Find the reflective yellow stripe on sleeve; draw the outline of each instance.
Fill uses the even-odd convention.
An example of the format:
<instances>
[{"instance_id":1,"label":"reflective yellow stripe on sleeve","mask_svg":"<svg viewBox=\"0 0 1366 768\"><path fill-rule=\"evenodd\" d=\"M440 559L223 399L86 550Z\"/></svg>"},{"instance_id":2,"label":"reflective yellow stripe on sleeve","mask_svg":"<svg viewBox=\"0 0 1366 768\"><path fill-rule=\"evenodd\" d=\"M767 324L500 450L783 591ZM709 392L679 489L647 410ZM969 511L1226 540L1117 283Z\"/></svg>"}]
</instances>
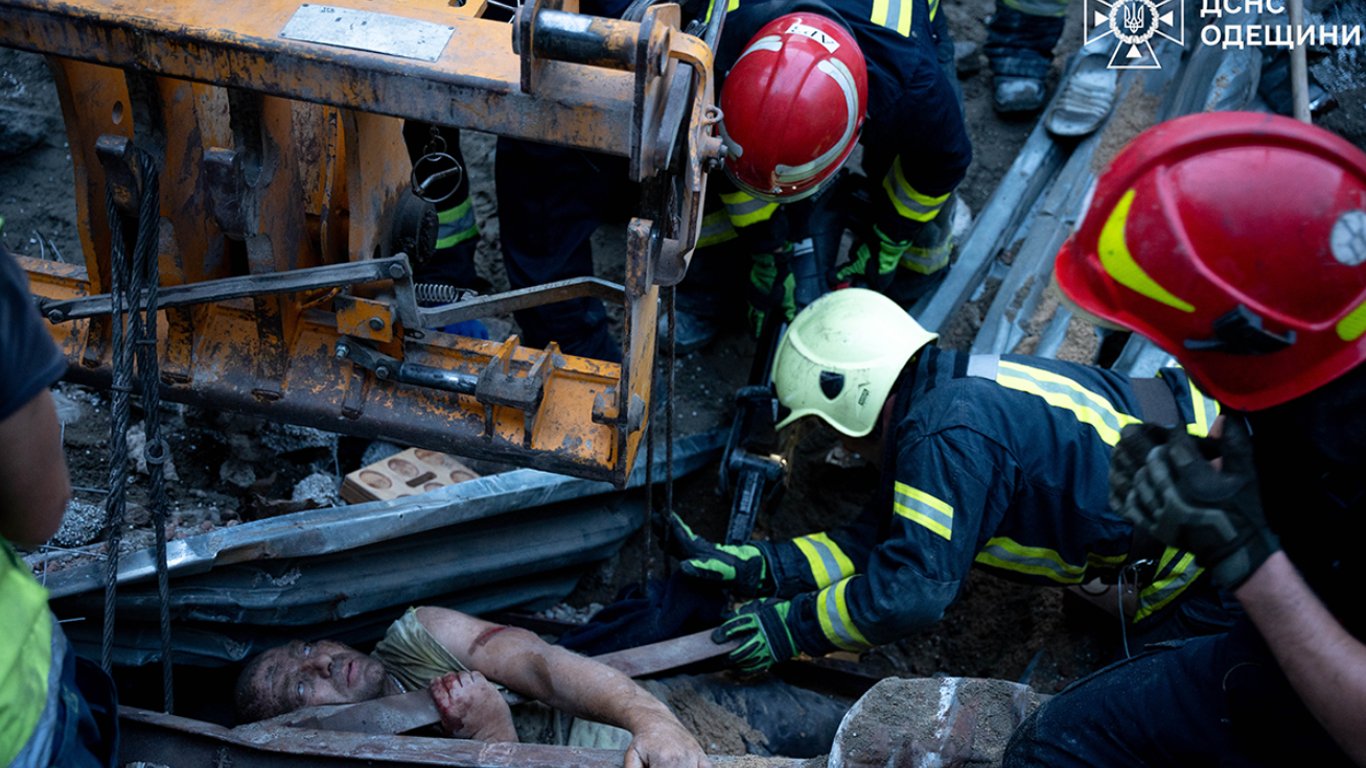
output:
<instances>
[{"instance_id":1,"label":"reflective yellow stripe on sleeve","mask_svg":"<svg viewBox=\"0 0 1366 768\"><path fill-rule=\"evenodd\" d=\"M1050 405L1070 412L1082 423L1093 427L1107 445L1113 446L1117 444L1122 429L1127 425L1140 422L1138 418L1116 410L1108 400L1100 395L1087 389L1072 379L1041 369L1001 359L995 381L1002 386L1043 398Z\"/></svg>"},{"instance_id":2,"label":"reflective yellow stripe on sleeve","mask_svg":"<svg viewBox=\"0 0 1366 768\"><path fill-rule=\"evenodd\" d=\"M951 193L936 196L931 196L920 193L906 180L901 163L901 158L898 154L884 177L882 185L899 215L917 222L927 222L935 218Z\"/></svg>"},{"instance_id":3,"label":"reflective yellow stripe on sleeve","mask_svg":"<svg viewBox=\"0 0 1366 768\"><path fill-rule=\"evenodd\" d=\"M1133 621L1137 622L1157 612L1177 598L1204 571L1195 562L1194 555L1168 546L1159 560L1157 575L1153 582L1139 592L1138 605Z\"/></svg>"},{"instance_id":4,"label":"reflective yellow stripe on sleeve","mask_svg":"<svg viewBox=\"0 0 1366 768\"><path fill-rule=\"evenodd\" d=\"M1082 582L1087 565L1066 562L1059 553L1052 549L1023 545L1007 537L992 537L974 559L980 564L1031 576L1043 577L1061 584L1074 584Z\"/></svg>"},{"instance_id":5,"label":"reflective yellow stripe on sleeve","mask_svg":"<svg viewBox=\"0 0 1366 768\"><path fill-rule=\"evenodd\" d=\"M939 8L940 0L930 0L929 7L929 20L934 21Z\"/></svg>"},{"instance_id":6,"label":"reflective yellow stripe on sleeve","mask_svg":"<svg viewBox=\"0 0 1366 768\"><path fill-rule=\"evenodd\" d=\"M846 597L847 588L854 577L850 577L823 589L818 593L816 611L822 632L833 644L842 649L853 651L862 650L872 646L854 624L849 612Z\"/></svg>"},{"instance_id":7,"label":"reflective yellow stripe on sleeve","mask_svg":"<svg viewBox=\"0 0 1366 768\"><path fill-rule=\"evenodd\" d=\"M1194 421L1187 425L1188 434L1198 437L1204 437L1208 436L1210 428L1220 412L1220 406L1216 401L1204 395L1188 377L1188 387L1190 392L1194 417Z\"/></svg>"},{"instance_id":8,"label":"reflective yellow stripe on sleeve","mask_svg":"<svg viewBox=\"0 0 1366 768\"><path fill-rule=\"evenodd\" d=\"M460 205L450 209L439 211L437 215L438 221L437 237L435 245L437 249L448 248L478 236L479 232L473 210L471 199L467 197Z\"/></svg>"},{"instance_id":9,"label":"reflective yellow stripe on sleeve","mask_svg":"<svg viewBox=\"0 0 1366 768\"><path fill-rule=\"evenodd\" d=\"M736 191L722 194L721 199L724 205L728 216L733 227L741 228L766 221L772 217L778 208L778 204L766 202L742 191Z\"/></svg>"},{"instance_id":10,"label":"reflective yellow stripe on sleeve","mask_svg":"<svg viewBox=\"0 0 1366 768\"><path fill-rule=\"evenodd\" d=\"M900 482L895 482L893 505L895 513L924 527L947 540L952 540L953 507L942 500L928 493Z\"/></svg>"},{"instance_id":11,"label":"reflective yellow stripe on sleeve","mask_svg":"<svg viewBox=\"0 0 1366 768\"><path fill-rule=\"evenodd\" d=\"M727 5L727 13L733 12L739 8L740 4L740 0L728 0ZM707 11L704 18L704 22L709 22L715 6L715 0L711 0L707 7Z\"/></svg>"},{"instance_id":12,"label":"reflective yellow stripe on sleeve","mask_svg":"<svg viewBox=\"0 0 1366 768\"><path fill-rule=\"evenodd\" d=\"M853 564L839 546L824 533L818 533L795 538L793 542L806 558L817 588L824 588L854 574L855 570Z\"/></svg>"},{"instance_id":13,"label":"reflective yellow stripe on sleeve","mask_svg":"<svg viewBox=\"0 0 1366 768\"><path fill-rule=\"evenodd\" d=\"M698 248L711 247L736 238L737 234L726 210L718 210L704 216L701 225L697 243Z\"/></svg>"}]
</instances>

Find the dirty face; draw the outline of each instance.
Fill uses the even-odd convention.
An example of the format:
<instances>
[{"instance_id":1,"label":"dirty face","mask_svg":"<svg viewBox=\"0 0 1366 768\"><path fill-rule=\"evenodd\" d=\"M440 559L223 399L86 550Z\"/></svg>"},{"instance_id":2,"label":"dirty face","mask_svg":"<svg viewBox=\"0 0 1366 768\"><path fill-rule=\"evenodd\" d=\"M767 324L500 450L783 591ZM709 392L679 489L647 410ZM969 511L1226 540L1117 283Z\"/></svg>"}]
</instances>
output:
<instances>
[{"instance_id":1,"label":"dirty face","mask_svg":"<svg viewBox=\"0 0 1366 768\"><path fill-rule=\"evenodd\" d=\"M279 712L286 712L309 706L358 702L375 698L383 694L386 676L383 668L378 660L335 641L323 640L314 642L295 641L265 653L252 684L260 696L273 704L269 709Z\"/></svg>"}]
</instances>

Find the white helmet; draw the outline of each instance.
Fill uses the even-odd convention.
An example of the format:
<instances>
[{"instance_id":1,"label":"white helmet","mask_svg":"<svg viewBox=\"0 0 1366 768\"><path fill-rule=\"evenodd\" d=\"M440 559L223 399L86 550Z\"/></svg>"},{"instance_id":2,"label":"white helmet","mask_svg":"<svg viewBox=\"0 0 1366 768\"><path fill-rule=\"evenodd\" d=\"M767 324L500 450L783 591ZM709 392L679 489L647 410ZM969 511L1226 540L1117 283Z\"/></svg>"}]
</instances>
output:
<instances>
[{"instance_id":1,"label":"white helmet","mask_svg":"<svg viewBox=\"0 0 1366 768\"><path fill-rule=\"evenodd\" d=\"M779 402L791 411L776 427L780 429L806 415L816 415L840 432L851 437L862 437L871 432L886 400L907 361L923 347L939 337L925 329L901 307L882 294L867 289L847 288L824 295L797 314L778 346L771 375Z\"/></svg>"}]
</instances>

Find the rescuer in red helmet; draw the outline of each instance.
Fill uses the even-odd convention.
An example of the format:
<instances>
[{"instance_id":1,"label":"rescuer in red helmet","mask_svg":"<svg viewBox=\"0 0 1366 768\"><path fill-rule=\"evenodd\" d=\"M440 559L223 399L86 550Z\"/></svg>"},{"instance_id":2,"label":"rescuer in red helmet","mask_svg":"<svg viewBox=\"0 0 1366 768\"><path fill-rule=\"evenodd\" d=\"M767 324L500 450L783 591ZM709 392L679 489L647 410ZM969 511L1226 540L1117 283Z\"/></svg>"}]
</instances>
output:
<instances>
[{"instance_id":1,"label":"rescuer in red helmet","mask_svg":"<svg viewBox=\"0 0 1366 768\"><path fill-rule=\"evenodd\" d=\"M723 116L718 130L726 148L723 173L712 173L699 247L680 292L677 352L695 349L715 336L722 311L736 304L748 272L750 302L758 313L776 305L792 316L794 282L784 259L811 212L812 198L829 187L860 141L872 205L852 250L820 276L821 289L855 284L886 290L899 280L902 295L911 296L934 285L947 267L952 246L948 234L949 195L963 178L972 154L952 71L952 43L937 0L730 0L716 55L717 88ZM598 224L619 214L631 201L624 169L616 159L507 140L499 142L497 179L503 251L513 289L593 273L589 238ZM607 329L607 320L597 299L582 299L517 312L525 344L536 347L555 339L566 352L610 359L619 352ZM684 11L709 16L705 3L690 2Z\"/></svg>"},{"instance_id":2,"label":"rescuer in red helmet","mask_svg":"<svg viewBox=\"0 0 1366 768\"><path fill-rule=\"evenodd\" d=\"M770 0L730 7L717 57L722 118L719 129L726 150L719 199L705 217L699 249L730 242L730 249L752 258L749 275L751 319L756 328L764 311L778 306L790 320L795 306L795 279L784 258L811 209L789 205L815 196L833 182L860 140L871 205L846 257L826 270L824 289L860 284L907 302L937 284L948 266L951 249L948 197L965 173L972 152L955 85L943 64L952 61L952 43L937 1L907 0L885 4L853 1ZM680 296L679 352L698 346L715 333L709 321L719 313L719 262L734 263L722 249L700 250L692 263L698 274L684 283Z\"/></svg>"},{"instance_id":3,"label":"rescuer in red helmet","mask_svg":"<svg viewBox=\"0 0 1366 768\"><path fill-rule=\"evenodd\" d=\"M1248 613L1231 631L1150 650L1075 684L1021 725L1008 750L1005 766L1142 765L1330 765L1366 763L1366 610L1360 590L1366 578L1366 374L1366 155L1338 136L1285 118L1249 113L1209 113L1158 124L1128 146L1099 181L1089 213L1057 258L1056 273L1062 290L1083 309L1105 321L1142 333L1178 359L1201 388L1226 405L1221 434L1201 441L1178 429L1129 427L1115 452L1110 471L1111 506L1164 543L1187 550Z\"/></svg>"}]
</instances>

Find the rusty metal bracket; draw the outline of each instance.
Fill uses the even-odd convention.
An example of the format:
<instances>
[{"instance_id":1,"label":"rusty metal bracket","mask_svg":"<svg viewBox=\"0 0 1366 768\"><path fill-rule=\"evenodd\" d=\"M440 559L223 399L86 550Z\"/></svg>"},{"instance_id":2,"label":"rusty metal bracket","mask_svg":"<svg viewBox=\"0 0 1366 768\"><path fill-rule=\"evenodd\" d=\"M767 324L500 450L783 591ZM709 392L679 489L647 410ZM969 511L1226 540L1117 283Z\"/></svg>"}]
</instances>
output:
<instances>
[{"instance_id":1,"label":"rusty metal bracket","mask_svg":"<svg viewBox=\"0 0 1366 768\"><path fill-rule=\"evenodd\" d=\"M345 338L338 341L335 347L336 358L349 360L364 369L371 371L379 380L392 381L462 394L476 394L476 385L480 378L473 375L399 360L374 350L355 338Z\"/></svg>"},{"instance_id":2,"label":"rusty metal bracket","mask_svg":"<svg viewBox=\"0 0 1366 768\"><path fill-rule=\"evenodd\" d=\"M479 375L475 393L477 400L485 406L485 424L486 434L492 435L494 426L493 407L499 405L517 408L524 414L523 429L523 446L530 447L536 419L549 377L564 364L557 344L551 343L535 357L529 370L524 376L517 376L512 365L513 352L517 349L518 337L512 336L505 342Z\"/></svg>"}]
</instances>

